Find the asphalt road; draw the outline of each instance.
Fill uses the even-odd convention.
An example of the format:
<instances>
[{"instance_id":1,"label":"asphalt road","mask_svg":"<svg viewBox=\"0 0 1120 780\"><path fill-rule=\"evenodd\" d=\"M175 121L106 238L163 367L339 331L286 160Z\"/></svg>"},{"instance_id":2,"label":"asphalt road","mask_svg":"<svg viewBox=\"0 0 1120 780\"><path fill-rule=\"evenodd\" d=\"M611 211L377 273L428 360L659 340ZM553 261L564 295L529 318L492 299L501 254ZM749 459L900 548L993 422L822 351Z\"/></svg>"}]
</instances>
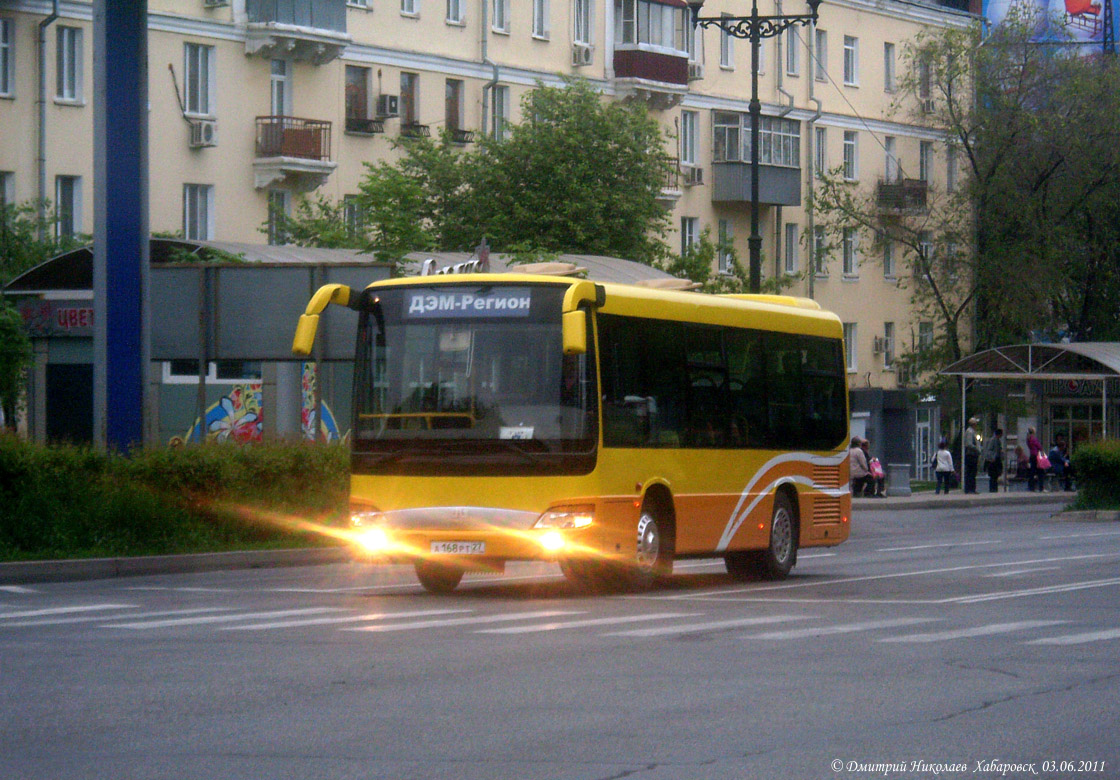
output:
<instances>
[{"instance_id":1,"label":"asphalt road","mask_svg":"<svg viewBox=\"0 0 1120 780\"><path fill-rule=\"evenodd\" d=\"M1120 777L1120 524L1051 519L1055 508L1024 505L883 511L856 514L851 541L830 551L803 551L792 578L780 583L734 583L715 561L683 561L669 586L644 594L589 595L571 590L552 565L511 565L503 577L472 577L451 597L424 594L408 568L344 564L0 586L0 778L192 778L381 778L706 780L712 778Z\"/></svg>"}]
</instances>

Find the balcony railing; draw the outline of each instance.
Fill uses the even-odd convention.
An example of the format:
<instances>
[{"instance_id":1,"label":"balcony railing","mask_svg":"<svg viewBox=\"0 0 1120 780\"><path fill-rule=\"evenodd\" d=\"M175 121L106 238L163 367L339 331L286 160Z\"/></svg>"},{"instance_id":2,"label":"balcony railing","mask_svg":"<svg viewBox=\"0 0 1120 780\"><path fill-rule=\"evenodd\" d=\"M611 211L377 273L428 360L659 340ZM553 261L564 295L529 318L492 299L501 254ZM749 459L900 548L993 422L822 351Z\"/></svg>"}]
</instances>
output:
<instances>
[{"instance_id":1,"label":"balcony railing","mask_svg":"<svg viewBox=\"0 0 1120 780\"><path fill-rule=\"evenodd\" d=\"M430 137L430 129L428 125L413 122L411 123L402 123L400 127L400 136L410 138L425 138Z\"/></svg>"},{"instance_id":2,"label":"balcony railing","mask_svg":"<svg viewBox=\"0 0 1120 780\"><path fill-rule=\"evenodd\" d=\"M246 14L249 23L269 23L346 33L346 5L340 0L246 0Z\"/></svg>"},{"instance_id":3,"label":"balcony railing","mask_svg":"<svg viewBox=\"0 0 1120 780\"><path fill-rule=\"evenodd\" d=\"M924 211L927 205L928 183L920 179L896 179L894 180L880 180L878 184L877 202L880 209L903 212Z\"/></svg>"},{"instance_id":4,"label":"balcony railing","mask_svg":"<svg viewBox=\"0 0 1120 780\"><path fill-rule=\"evenodd\" d=\"M469 130L455 128L451 130L451 143L463 145L474 142L475 138L475 131Z\"/></svg>"},{"instance_id":5,"label":"balcony railing","mask_svg":"<svg viewBox=\"0 0 1120 780\"><path fill-rule=\"evenodd\" d=\"M368 135L382 133L384 132L384 119L380 118L352 117L347 117L345 127L346 131L350 133L364 134Z\"/></svg>"},{"instance_id":6,"label":"balcony railing","mask_svg":"<svg viewBox=\"0 0 1120 780\"><path fill-rule=\"evenodd\" d=\"M287 157L324 161L329 161L331 153L331 122L284 116L262 116L256 118L256 150L258 158Z\"/></svg>"},{"instance_id":7,"label":"balcony railing","mask_svg":"<svg viewBox=\"0 0 1120 780\"><path fill-rule=\"evenodd\" d=\"M675 157L665 157L662 159L663 169L662 190L675 191L680 190L680 170L679 159Z\"/></svg>"}]
</instances>

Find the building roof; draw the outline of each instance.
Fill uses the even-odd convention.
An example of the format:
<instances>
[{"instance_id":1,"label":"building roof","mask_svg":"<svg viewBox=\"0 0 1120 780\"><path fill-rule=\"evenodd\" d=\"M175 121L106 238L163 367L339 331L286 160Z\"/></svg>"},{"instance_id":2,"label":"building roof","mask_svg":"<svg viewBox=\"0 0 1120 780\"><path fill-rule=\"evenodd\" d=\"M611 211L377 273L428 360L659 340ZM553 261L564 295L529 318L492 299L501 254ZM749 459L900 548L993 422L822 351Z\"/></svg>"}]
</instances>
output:
<instances>
[{"instance_id":1,"label":"building roof","mask_svg":"<svg viewBox=\"0 0 1120 780\"><path fill-rule=\"evenodd\" d=\"M1120 342L1084 342L1063 344L1026 344L999 347L975 353L945 368L938 373L974 379L1012 379L1071 380L1104 379L1120 376Z\"/></svg>"},{"instance_id":2,"label":"building roof","mask_svg":"<svg viewBox=\"0 0 1120 780\"><path fill-rule=\"evenodd\" d=\"M381 265L371 255L354 249L332 249L292 246L280 246L218 241L194 241L153 237L150 243L150 260L153 265L182 262L184 253L191 255L226 253L248 263L280 265L360 264ZM93 285L93 246L85 246L56 256L32 268L10 281L3 289L4 294L39 294L63 291L90 291ZM650 266L619 258L592 255L564 254L557 257L558 262L567 263L586 271L587 278L602 282L637 283L652 280L673 280L671 275ZM424 261L431 258L440 268L472 260L476 256L465 252L443 252L423 253L415 252L408 255L404 264L406 275L419 274ZM490 270L497 272L518 269L509 256L495 253L490 258Z\"/></svg>"}]
</instances>

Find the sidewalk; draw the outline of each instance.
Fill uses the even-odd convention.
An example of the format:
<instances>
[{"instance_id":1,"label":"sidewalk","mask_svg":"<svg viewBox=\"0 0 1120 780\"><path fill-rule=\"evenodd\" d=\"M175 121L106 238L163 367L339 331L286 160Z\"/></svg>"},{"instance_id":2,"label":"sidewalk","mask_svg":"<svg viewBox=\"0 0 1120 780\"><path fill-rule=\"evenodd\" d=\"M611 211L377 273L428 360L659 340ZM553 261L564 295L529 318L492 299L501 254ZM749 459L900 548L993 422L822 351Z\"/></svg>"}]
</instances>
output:
<instances>
[{"instance_id":1,"label":"sidewalk","mask_svg":"<svg viewBox=\"0 0 1120 780\"><path fill-rule=\"evenodd\" d=\"M872 511L923 509L943 507L959 507L1001 505L1045 505L1057 513L1076 498L1077 492L1043 492L1015 491L991 493L986 491L973 494L965 494L961 489L956 489L946 494L936 494L931 491L913 493L909 496L889 496L885 498L853 498L853 514Z\"/></svg>"}]
</instances>

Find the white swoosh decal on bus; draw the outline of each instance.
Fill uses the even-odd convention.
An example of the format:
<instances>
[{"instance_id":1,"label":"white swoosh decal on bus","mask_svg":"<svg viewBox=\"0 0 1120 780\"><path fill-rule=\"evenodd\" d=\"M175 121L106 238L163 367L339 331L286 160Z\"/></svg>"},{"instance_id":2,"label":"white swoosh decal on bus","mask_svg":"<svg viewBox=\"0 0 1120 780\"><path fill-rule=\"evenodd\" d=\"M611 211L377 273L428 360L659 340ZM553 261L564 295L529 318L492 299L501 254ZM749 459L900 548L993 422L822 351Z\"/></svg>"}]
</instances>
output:
<instances>
[{"instance_id":1,"label":"white swoosh decal on bus","mask_svg":"<svg viewBox=\"0 0 1120 780\"><path fill-rule=\"evenodd\" d=\"M783 476L766 485L765 490L755 490L762 479L767 478L770 470L779 465L790 462L802 462L812 466L839 466L848 456L848 451L830 456L817 456L802 452L784 453L773 458L762 466L744 488L716 548L717 553L726 550L732 539L754 508L778 486L787 483L794 483L813 486L811 478L804 476ZM848 487L837 490L819 491L831 496L838 497L849 492ZM744 508L744 503L754 494L753 500Z\"/></svg>"}]
</instances>

